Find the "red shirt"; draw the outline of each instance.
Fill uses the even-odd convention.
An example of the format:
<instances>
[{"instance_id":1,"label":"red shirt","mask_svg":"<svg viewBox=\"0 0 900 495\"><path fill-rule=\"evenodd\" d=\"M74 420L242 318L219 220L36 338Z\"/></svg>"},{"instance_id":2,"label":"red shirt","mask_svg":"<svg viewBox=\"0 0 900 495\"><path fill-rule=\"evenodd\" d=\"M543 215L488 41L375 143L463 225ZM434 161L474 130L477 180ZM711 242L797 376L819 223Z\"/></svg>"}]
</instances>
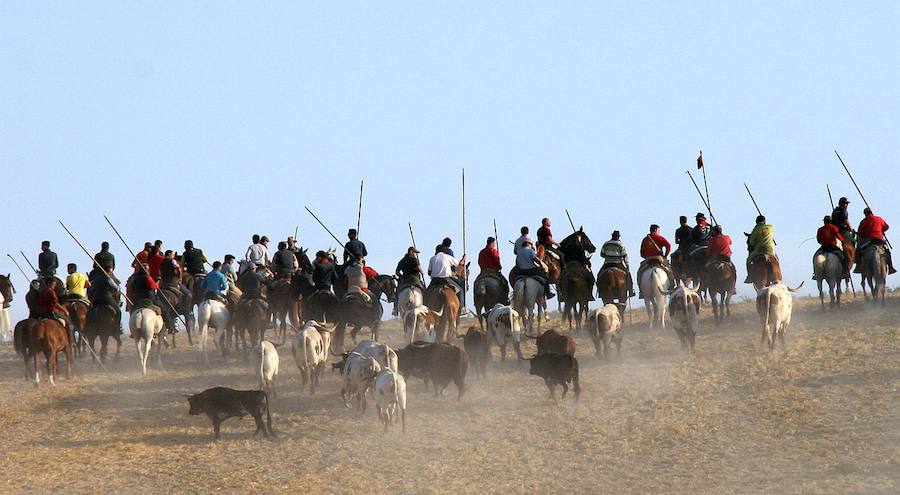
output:
<instances>
[{"instance_id":1,"label":"red shirt","mask_svg":"<svg viewBox=\"0 0 900 495\"><path fill-rule=\"evenodd\" d=\"M143 250L136 254L136 261L132 261L132 267L139 271L139 264L147 262L147 260L149 253L147 250Z\"/></svg>"},{"instance_id":2,"label":"red shirt","mask_svg":"<svg viewBox=\"0 0 900 495\"><path fill-rule=\"evenodd\" d=\"M884 232L888 230L890 226L880 217L872 214L866 216L860 223L857 231L859 236L860 237L865 238L884 239Z\"/></svg>"},{"instance_id":3,"label":"red shirt","mask_svg":"<svg viewBox=\"0 0 900 495\"><path fill-rule=\"evenodd\" d=\"M152 278L147 276L146 281L146 282L148 289L153 290L155 290L159 288L159 284Z\"/></svg>"},{"instance_id":4,"label":"red shirt","mask_svg":"<svg viewBox=\"0 0 900 495\"><path fill-rule=\"evenodd\" d=\"M816 238L819 244L824 246L828 245L832 246L839 245L843 238L837 226L831 224L827 224L818 229Z\"/></svg>"},{"instance_id":5,"label":"red shirt","mask_svg":"<svg viewBox=\"0 0 900 495\"><path fill-rule=\"evenodd\" d=\"M368 278L374 278L378 276L378 273L373 269L369 267L364 265L363 268L363 272L366 276Z\"/></svg>"},{"instance_id":6,"label":"red shirt","mask_svg":"<svg viewBox=\"0 0 900 495\"><path fill-rule=\"evenodd\" d=\"M666 257L671 250L671 244L663 236L657 233L649 233L642 241L640 249L640 254L642 258L647 258L657 256Z\"/></svg>"},{"instance_id":7,"label":"red shirt","mask_svg":"<svg viewBox=\"0 0 900 495\"><path fill-rule=\"evenodd\" d=\"M722 234L722 235L711 237L708 244L707 253L710 256L726 256L730 257L732 254L731 247L732 241L730 236Z\"/></svg>"},{"instance_id":8,"label":"red shirt","mask_svg":"<svg viewBox=\"0 0 900 495\"><path fill-rule=\"evenodd\" d=\"M49 289L50 288L46 288L40 292L38 299L38 308L47 313L51 312L59 302L58 298L55 292Z\"/></svg>"},{"instance_id":9,"label":"red shirt","mask_svg":"<svg viewBox=\"0 0 900 495\"><path fill-rule=\"evenodd\" d=\"M478 257L478 264L481 270L487 269L499 271L501 268L499 251L489 246L481 250Z\"/></svg>"},{"instance_id":10,"label":"red shirt","mask_svg":"<svg viewBox=\"0 0 900 495\"><path fill-rule=\"evenodd\" d=\"M546 247L551 246L553 242L553 236L551 231L549 227L543 226L537 230L537 239L538 245L543 245Z\"/></svg>"},{"instance_id":11,"label":"red shirt","mask_svg":"<svg viewBox=\"0 0 900 495\"><path fill-rule=\"evenodd\" d=\"M155 280L160 280L160 267L165 258L161 253L157 253L153 254L147 256L148 269L150 276Z\"/></svg>"}]
</instances>

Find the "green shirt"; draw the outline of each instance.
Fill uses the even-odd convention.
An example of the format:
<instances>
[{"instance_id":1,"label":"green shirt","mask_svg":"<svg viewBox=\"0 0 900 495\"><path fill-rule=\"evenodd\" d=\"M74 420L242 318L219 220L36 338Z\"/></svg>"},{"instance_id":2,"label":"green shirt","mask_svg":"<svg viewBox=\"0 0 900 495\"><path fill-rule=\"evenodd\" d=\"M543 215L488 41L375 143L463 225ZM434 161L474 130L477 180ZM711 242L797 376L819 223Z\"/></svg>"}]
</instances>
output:
<instances>
[{"instance_id":1,"label":"green shirt","mask_svg":"<svg viewBox=\"0 0 900 495\"><path fill-rule=\"evenodd\" d=\"M775 253L774 226L767 224L757 224L752 231L748 241L751 250L758 253L774 255Z\"/></svg>"}]
</instances>

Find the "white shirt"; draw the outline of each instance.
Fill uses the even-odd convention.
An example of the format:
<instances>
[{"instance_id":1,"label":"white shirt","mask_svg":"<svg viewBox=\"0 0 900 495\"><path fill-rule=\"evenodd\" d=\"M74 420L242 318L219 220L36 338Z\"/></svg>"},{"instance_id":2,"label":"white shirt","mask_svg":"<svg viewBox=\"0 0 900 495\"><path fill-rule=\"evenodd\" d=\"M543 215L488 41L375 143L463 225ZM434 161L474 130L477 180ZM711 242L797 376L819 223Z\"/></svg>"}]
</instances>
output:
<instances>
[{"instance_id":1,"label":"white shirt","mask_svg":"<svg viewBox=\"0 0 900 495\"><path fill-rule=\"evenodd\" d=\"M522 245L525 241L531 241L531 239L527 234L523 234L515 241L513 250L515 255L518 255L520 249Z\"/></svg>"},{"instance_id":2,"label":"white shirt","mask_svg":"<svg viewBox=\"0 0 900 495\"><path fill-rule=\"evenodd\" d=\"M452 269L460 263L457 259L442 252L433 256L429 262L428 274L432 278L448 278L455 275Z\"/></svg>"},{"instance_id":3,"label":"white shirt","mask_svg":"<svg viewBox=\"0 0 900 495\"><path fill-rule=\"evenodd\" d=\"M245 255L245 259L255 264L260 265L267 265L268 257L268 252L267 247L260 243L252 244L248 249Z\"/></svg>"}]
</instances>

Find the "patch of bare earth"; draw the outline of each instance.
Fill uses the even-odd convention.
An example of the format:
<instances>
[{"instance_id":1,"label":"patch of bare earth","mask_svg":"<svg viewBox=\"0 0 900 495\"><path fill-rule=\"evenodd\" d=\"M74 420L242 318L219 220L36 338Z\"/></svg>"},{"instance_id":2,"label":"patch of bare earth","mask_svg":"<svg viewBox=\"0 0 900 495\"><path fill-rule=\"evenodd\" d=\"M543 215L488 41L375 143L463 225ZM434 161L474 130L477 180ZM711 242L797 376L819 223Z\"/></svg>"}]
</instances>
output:
<instances>
[{"instance_id":1,"label":"patch of bare earth","mask_svg":"<svg viewBox=\"0 0 900 495\"><path fill-rule=\"evenodd\" d=\"M541 379L527 375L527 364L500 360L496 348L486 383L469 376L470 390L460 403L452 386L449 394L435 398L417 378L409 381L408 434L402 435L398 427L385 435L371 407L363 416L341 405L338 374L329 372L317 396L300 390L300 378L287 347L281 347L280 397L271 400L278 440L271 442L253 437L252 419L230 419L223 427L223 440L214 443L208 419L188 416L184 395L217 385L256 388L250 364L201 366L198 351L179 339L179 348L164 355L164 371L152 365L147 379L141 378L132 340L126 338L121 360L104 373L85 360L77 363L75 380L35 388L23 378L23 364L8 345L0 348L0 468L3 492L138 493L232 492L501 493L553 490L586 493L897 493L900 489L900 339L897 331L900 297L890 297L886 309L872 308L858 300L837 311L819 311L818 301L799 300L785 349L769 355L759 343L760 326L751 305L736 305L732 322L717 327L706 318L693 357L682 353L672 330L647 330L641 312L627 329L621 356L600 362L587 338L578 336L583 388L582 402L550 401ZM390 344L400 344L400 329L391 321L383 332ZM530 341L524 353L534 352Z\"/></svg>"}]
</instances>

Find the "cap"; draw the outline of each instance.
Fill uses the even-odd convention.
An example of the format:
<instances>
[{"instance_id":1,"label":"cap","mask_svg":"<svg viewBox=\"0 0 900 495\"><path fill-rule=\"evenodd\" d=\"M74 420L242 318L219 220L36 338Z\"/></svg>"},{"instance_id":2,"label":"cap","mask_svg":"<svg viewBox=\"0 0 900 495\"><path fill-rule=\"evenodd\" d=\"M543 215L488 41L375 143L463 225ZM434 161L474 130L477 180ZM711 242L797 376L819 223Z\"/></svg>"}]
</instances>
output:
<instances>
[{"instance_id":1,"label":"cap","mask_svg":"<svg viewBox=\"0 0 900 495\"><path fill-rule=\"evenodd\" d=\"M866 207L863 211L864 214L867 215L871 214L873 213L871 209L872 208Z\"/></svg>"},{"instance_id":2,"label":"cap","mask_svg":"<svg viewBox=\"0 0 900 495\"><path fill-rule=\"evenodd\" d=\"M260 242L268 242L269 240L270 239L266 236L264 235L260 237Z\"/></svg>"},{"instance_id":3,"label":"cap","mask_svg":"<svg viewBox=\"0 0 900 495\"><path fill-rule=\"evenodd\" d=\"M706 216L702 212L698 212L695 217L698 220L706 220Z\"/></svg>"},{"instance_id":4,"label":"cap","mask_svg":"<svg viewBox=\"0 0 900 495\"><path fill-rule=\"evenodd\" d=\"M421 252L415 248L416 247L411 246L408 249L408 253L410 254L415 253L417 254Z\"/></svg>"},{"instance_id":5,"label":"cap","mask_svg":"<svg viewBox=\"0 0 900 495\"><path fill-rule=\"evenodd\" d=\"M832 217L829 215L825 215L823 219L824 222L829 223L832 221Z\"/></svg>"},{"instance_id":6,"label":"cap","mask_svg":"<svg viewBox=\"0 0 900 495\"><path fill-rule=\"evenodd\" d=\"M848 199L845 197L841 197L839 200L839 204L848 204L850 203Z\"/></svg>"},{"instance_id":7,"label":"cap","mask_svg":"<svg viewBox=\"0 0 900 495\"><path fill-rule=\"evenodd\" d=\"M619 230L615 230L612 232L612 236L620 236L620 232Z\"/></svg>"}]
</instances>

